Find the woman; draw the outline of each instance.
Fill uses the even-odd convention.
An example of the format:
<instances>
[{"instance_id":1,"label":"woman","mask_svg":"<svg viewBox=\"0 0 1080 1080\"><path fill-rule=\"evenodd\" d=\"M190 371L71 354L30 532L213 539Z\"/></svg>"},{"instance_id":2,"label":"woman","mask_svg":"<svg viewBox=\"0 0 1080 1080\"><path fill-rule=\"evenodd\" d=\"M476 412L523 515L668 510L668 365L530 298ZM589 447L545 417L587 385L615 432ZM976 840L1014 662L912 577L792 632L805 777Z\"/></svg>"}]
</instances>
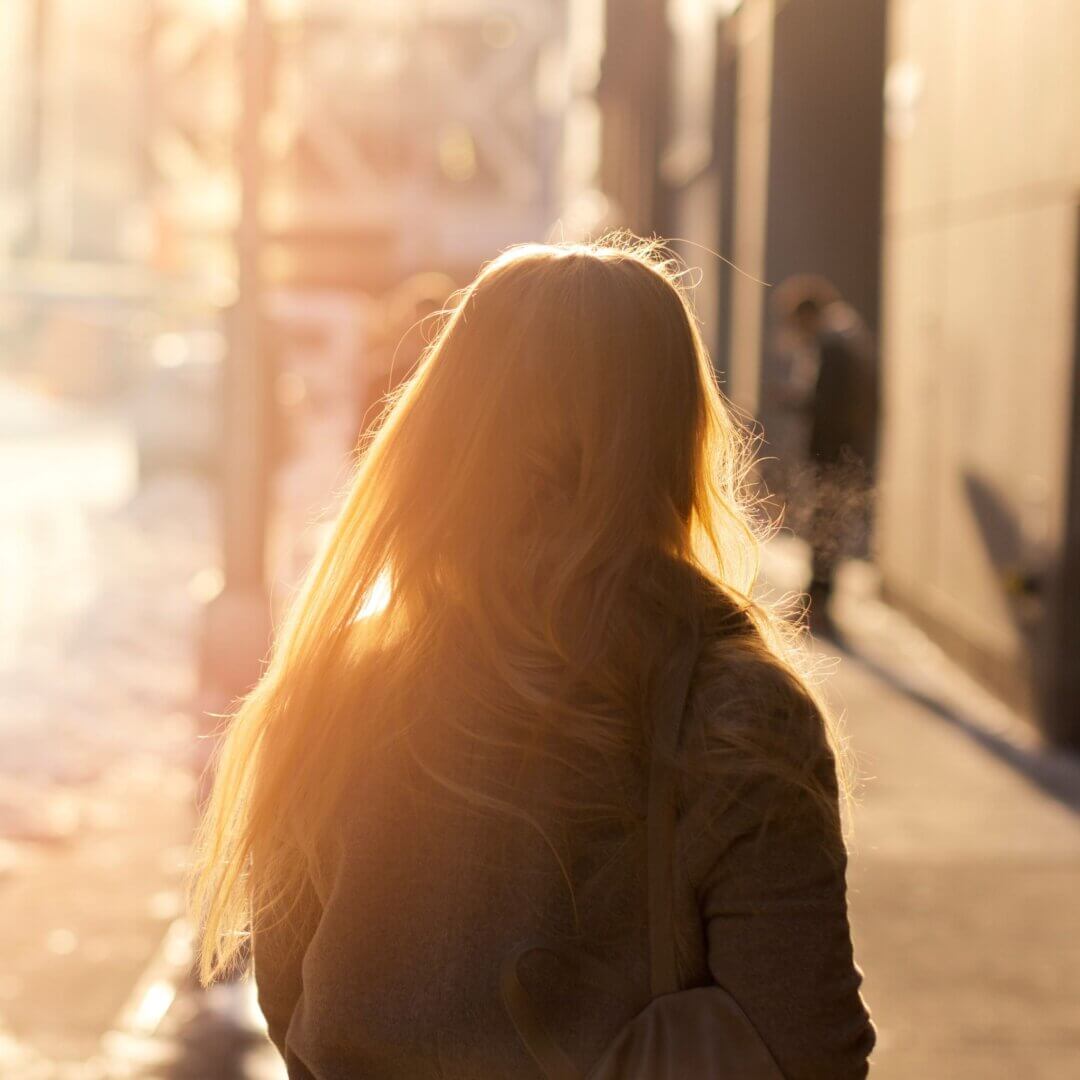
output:
<instances>
[{"instance_id":1,"label":"woman","mask_svg":"<svg viewBox=\"0 0 1080 1080\"><path fill-rule=\"evenodd\" d=\"M798 669L783 618L750 598L757 564L756 524L743 487L747 441L725 408L675 269L656 245L617 240L606 246L522 246L494 260L462 294L413 377L397 394L363 459L329 543L277 641L268 671L231 720L198 847L192 904L202 930L200 973L207 983L239 961L250 931L255 977L270 1033L295 1078L531 1078L543 1075L512 1024L499 989L504 958L535 935L562 941L622 972L623 992L604 994L576 984L554 954L526 956L520 978L548 1028L582 1072L650 998L644 828L651 692L668 659L692 631L700 643L679 753L675 896L680 986L720 985L737 1000L787 1078L838 1080L865 1075L874 1034L860 996L848 930L836 769L822 709Z\"/></svg>"}]
</instances>

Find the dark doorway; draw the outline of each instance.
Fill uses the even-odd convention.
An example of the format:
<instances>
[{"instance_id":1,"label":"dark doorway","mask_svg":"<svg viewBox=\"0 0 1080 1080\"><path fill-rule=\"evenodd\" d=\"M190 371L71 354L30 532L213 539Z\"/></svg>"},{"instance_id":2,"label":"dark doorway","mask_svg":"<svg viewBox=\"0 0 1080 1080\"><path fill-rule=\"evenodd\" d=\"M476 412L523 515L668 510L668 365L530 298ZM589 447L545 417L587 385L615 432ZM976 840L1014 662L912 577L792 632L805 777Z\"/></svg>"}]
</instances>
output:
<instances>
[{"instance_id":1,"label":"dark doorway","mask_svg":"<svg viewBox=\"0 0 1080 1080\"><path fill-rule=\"evenodd\" d=\"M775 284L796 273L821 274L832 282L875 334L878 329L886 0L789 0L777 13L775 21L771 119L766 277Z\"/></svg>"}]
</instances>

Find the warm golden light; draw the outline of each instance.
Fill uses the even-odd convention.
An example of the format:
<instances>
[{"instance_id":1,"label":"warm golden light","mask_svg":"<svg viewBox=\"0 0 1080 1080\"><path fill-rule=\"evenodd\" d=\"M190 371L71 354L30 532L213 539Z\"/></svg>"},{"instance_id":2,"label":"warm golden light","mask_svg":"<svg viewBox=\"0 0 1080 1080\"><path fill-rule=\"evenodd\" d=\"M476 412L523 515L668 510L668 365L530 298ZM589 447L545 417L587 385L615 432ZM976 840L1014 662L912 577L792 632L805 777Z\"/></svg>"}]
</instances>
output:
<instances>
[{"instance_id":1,"label":"warm golden light","mask_svg":"<svg viewBox=\"0 0 1080 1080\"><path fill-rule=\"evenodd\" d=\"M522 1076L533 1064L484 1058L518 1038L493 952L556 927L599 958L621 949L616 913L637 943L617 960L629 981L652 968L632 850L649 789L632 770L652 761L651 701L679 636L707 630L685 717L702 773L717 793L772 787L808 798L778 847L756 840L757 802L695 811L689 786L676 808L701 834L676 849L712 869L678 867L687 971L727 987L790 1076L861 1077L870 1040L847 939L847 901L880 1035L872 1076L982 1080L1068 1075L1080 986L1079 826L1080 362L1077 357L1080 2L923 0L0 0L0 928L0 1076L14 1080L159 1076L285 1080L275 1040L304 1075L365 1076L384 1065L341 1057L372 1034L394 1075ZM253 961L252 925L310 884L322 904L337 888L356 910L284 918L299 963L206 993L192 974L199 935L203 979ZM570 1075L609 1037L605 1017L655 990L651 980L600 1000L526 961L521 975L559 988L539 1028L575 1016ZM851 894L838 830L813 833L849 791ZM328 851L344 834L367 863L330 874ZM844 718L831 763L804 740ZM575 888L595 865L616 885ZM713 742L739 769L711 773ZM487 907L514 894L512 918Z\"/></svg>"}]
</instances>

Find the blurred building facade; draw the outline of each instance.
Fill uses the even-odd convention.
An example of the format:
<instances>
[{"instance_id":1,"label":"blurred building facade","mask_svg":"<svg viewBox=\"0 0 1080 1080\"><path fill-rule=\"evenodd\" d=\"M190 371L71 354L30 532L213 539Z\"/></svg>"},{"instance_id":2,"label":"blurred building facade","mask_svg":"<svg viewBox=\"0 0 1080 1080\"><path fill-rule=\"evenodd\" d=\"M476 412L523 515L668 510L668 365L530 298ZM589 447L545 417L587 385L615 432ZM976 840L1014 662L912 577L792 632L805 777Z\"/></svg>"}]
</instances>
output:
<instances>
[{"instance_id":1,"label":"blurred building facade","mask_svg":"<svg viewBox=\"0 0 1080 1080\"><path fill-rule=\"evenodd\" d=\"M568 0L414 0L358 4L349 0L262 0L271 39L266 61L265 180L262 200L270 279L379 287L425 269L473 272L478 262L509 243L542 236L556 215L567 105ZM245 10L244 0L117 0L106 14L94 0L6 0L0 10L0 259L131 260L167 274L228 272L239 201L234 142L240 113L238 37Z\"/></svg>"},{"instance_id":2,"label":"blurred building facade","mask_svg":"<svg viewBox=\"0 0 1080 1080\"><path fill-rule=\"evenodd\" d=\"M635 0L635 19L621 19L622 4L608 2L600 102L603 156L600 175L612 222L671 236L689 262L703 268L696 298L722 381L736 403L770 427L769 404L762 392L773 353L767 283L806 271L829 277L877 335L884 386L875 554L887 596L1006 698L1038 717L1047 733L1064 741L1080 741L1080 630L1075 613L1080 594L1080 426L1076 417L1077 221L1080 180L1080 78L1071 58L1080 43L1080 6L1061 0L1032 7L1017 0L711 0ZM639 88L620 72L636 65L661 83L649 108L635 108ZM644 146L660 148L656 158L628 176Z\"/></svg>"},{"instance_id":3,"label":"blurred building facade","mask_svg":"<svg viewBox=\"0 0 1080 1080\"><path fill-rule=\"evenodd\" d=\"M0 260L17 256L86 261L124 258L138 251L144 224L142 152L139 132L144 102L133 73L138 71L140 11L138 0L118 0L107 19L101 19L97 5L80 0L11 0L0 8L0 181Z\"/></svg>"},{"instance_id":4,"label":"blurred building facade","mask_svg":"<svg viewBox=\"0 0 1080 1080\"><path fill-rule=\"evenodd\" d=\"M1032 5L1010 0L987 4L894 0L890 13L884 237L883 350L887 399L879 558L892 599L918 615L937 636L1010 697L1039 709L1050 731L1080 742L1080 645L1075 612L1080 593L1079 493L1080 433L1076 424L1077 218L1080 196L1080 77L1075 60L1080 41L1080 7L1066 0Z\"/></svg>"},{"instance_id":5,"label":"blurred building facade","mask_svg":"<svg viewBox=\"0 0 1080 1080\"><path fill-rule=\"evenodd\" d=\"M438 270L462 282L500 246L546 236L557 219L570 236L614 225L667 235L701 274L696 298L725 388L738 405L772 427L764 387L773 355L767 287L796 272L828 276L878 335L885 398L876 548L886 593L1003 694L1036 713L1062 738L1080 738L1080 626L1080 426L1075 409L1080 87L1074 57L1080 44L1080 6L1065 0L596 0L263 0L269 28L262 208L268 317L296 323L303 340L324 339L304 378L314 387L362 351L368 304L417 272ZM239 198L234 143L240 115L237 43L243 0L113 0L106 18L95 0L5 0L0 9L0 296L21 305L4 332L26 355L89 356L107 295L160 312L165 288L183 284L215 318L231 295Z\"/></svg>"},{"instance_id":6,"label":"blurred building facade","mask_svg":"<svg viewBox=\"0 0 1080 1080\"><path fill-rule=\"evenodd\" d=\"M491 254L512 243L543 237L557 213L569 163L582 167L571 128L588 133L588 117L570 108L575 75L569 71L568 41L590 36L595 57L601 33L564 0L404 0L358 4L350 0L259 0L267 41L259 59L260 117L246 121L240 86L251 65L242 48L247 0L119 0L106 11L93 0L6 0L0 10L0 296L13 300L25 340L23 367L52 366L51 333L40 328L61 319L89 323L118 298L155 319L179 294L187 315L220 323L236 297L241 199L240 136L254 122L261 132L258 187L259 267L268 295L259 305L273 322L305 309L297 334L350 342L357 385L365 381L364 327L399 283L434 270L463 283Z\"/></svg>"},{"instance_id":7,"label":"blurred building facade","mask_svg":"<svg viewBox=\"0 0 1080 1080\"><path fill-rule=\"evenodd\" d=\"M365 5L326 1L292 5L275 20L275 70L268 118L270 167L266 208L272 274L281 280L328 284L343 282L375 290L416 272L438 270L462 279L499 248L543 234L553 216L566 93L565 74L566 5L563 0L496 2L489 0L423 0Z\"/></svg>"}]
</instances>

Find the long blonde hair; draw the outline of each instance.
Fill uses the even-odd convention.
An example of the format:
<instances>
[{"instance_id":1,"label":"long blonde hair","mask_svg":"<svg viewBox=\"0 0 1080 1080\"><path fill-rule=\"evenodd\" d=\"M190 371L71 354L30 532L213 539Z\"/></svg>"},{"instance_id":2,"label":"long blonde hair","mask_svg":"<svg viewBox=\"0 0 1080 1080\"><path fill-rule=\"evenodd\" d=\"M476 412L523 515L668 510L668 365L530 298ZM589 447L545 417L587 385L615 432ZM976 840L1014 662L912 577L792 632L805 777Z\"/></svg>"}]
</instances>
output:
<instances>
[{"instance_id":1,"label":"long blonde hair","mask_svg":"<svg viewBox=\"0 0 1080 1080\"><path fill-rule=\"evenodd\" d=\"M378 431L363 453L331 536L277 637L266 673L233 715L219 750L213 791L197 837L190 902L201 933L199 975L207 983L237 963L252 924L269 911L286 911L314 866L352 764L419 720L409 696L440 656L469 640L475 660L466 673L451 661L438 668L440 676L501 722L505 737L528 741L543 717L569 739L602 753L620 752L631 737L645 668L663 647L660 615L695 602L678 581L706 582L753 621L760 650L801 680L787 617L752 598L764 522L747 485L752 439L722 399L675 262L659 243L618 236L601 243L517 246L489 263L452 305L415 372L388 404ZM381 589L387 594L380 614L360 617ZM493 809L515 809L468 790L461 794ZM659 567L690 569L680 578Z\"/></svg>"}]
</instances>

